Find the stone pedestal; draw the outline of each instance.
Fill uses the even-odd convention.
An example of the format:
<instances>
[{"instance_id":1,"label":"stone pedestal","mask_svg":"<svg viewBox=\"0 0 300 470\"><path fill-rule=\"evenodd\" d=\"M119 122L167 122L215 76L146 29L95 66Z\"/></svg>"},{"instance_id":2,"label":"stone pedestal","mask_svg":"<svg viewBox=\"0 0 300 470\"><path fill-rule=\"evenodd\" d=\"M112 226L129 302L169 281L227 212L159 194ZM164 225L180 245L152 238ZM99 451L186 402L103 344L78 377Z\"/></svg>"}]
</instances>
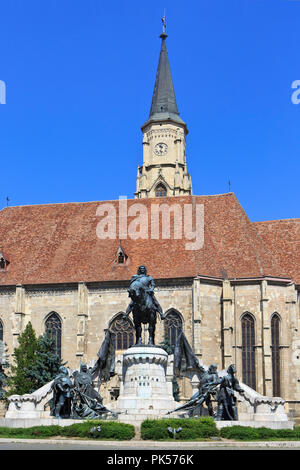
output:
<instances>
[{"instance_id":1,"label":"stone pedestal","mask_svg":"<svg viewBox=\"0 0 300 470\"><path fill-rule=\"evenodd\" d=\"M119 418L122 421L133 421L133 418L139 420L150 418L159 418L165 415L169 411L176 407L176 403L173 397L172 390L172 382L166 379L166 373L168 361L168 354L161 348L154 346L133 346L126 351L123 356L123 384L117 404L116 411L120 413Z\"/></svg>"}]
</instances>

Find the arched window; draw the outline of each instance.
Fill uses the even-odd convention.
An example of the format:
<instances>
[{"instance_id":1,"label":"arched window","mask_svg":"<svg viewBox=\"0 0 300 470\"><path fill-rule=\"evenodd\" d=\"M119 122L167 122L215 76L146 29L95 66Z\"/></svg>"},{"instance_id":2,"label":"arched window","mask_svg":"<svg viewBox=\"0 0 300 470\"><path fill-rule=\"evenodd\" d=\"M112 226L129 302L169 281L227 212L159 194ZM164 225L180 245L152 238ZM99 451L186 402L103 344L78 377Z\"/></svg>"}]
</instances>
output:
<instances>
[{"instance_id":1,"label":"arched window","mask_svg":"<svg viewBox=\"0 0 300 470\"><path fill-rule=\"evenodd\" d=\"M271 334L272 356L272 368L273 390L273 396L278 397L280 396L280 320L279 315L275 313L272 317L271 322Z\"/></svg>"},{"instance_id":2,"label":"arched window","mask_svg":"<svg viewBox=\"0 0 300 470\"><path fill-rule=\"evenodd\" d=\"M159 184L156 188L155 192L155 196L158 197L165 197L167 196L167 192L166 188L163 184Z\"/></svg>"},{"instance_id":3,"label":"arched window","mask_svg":"<svg viewBox=\"0 0 300 470\"><path fill-rule=\"evenodd\" d=\"M1 320L0 321L0 340L3 341L3 324Z\"/></svg>"},{"instance_id":4,"label":"arched window","mask_svg":"<svg viewBox=\"0 0 300 470\"><path fill-rule=\"evenodd\" d=\"M45 322L45 332L47 333L54 339L55 343L55 351L58 356L61 357L61 321L57 313L53 312L51 312L49 316L47 318Z\"/></svg>"},{"instance_id":5,"label":"arched window","mask_svg":"<svg viewBox=\"0 0 300 470\"><path fill-rule=\"evenodd\" d=\"M241 322L242 322L242 372L243 382L247 385L255 390L256 388L256 379L255 356L255 321L252 315L248 313L243 315Z\"/></svg>"},{"instance_id":6,"label":"arched window","mask_svg":"<svg viewBox=\"0 0 300 470\"><path fill-rule=\"evenodd\" d=\"M116 350L125 350L132 346L134 342L134 328L131 321L128 319L124 319L120 313L113 321L110 327L111 331L115 332L115 344Z\"/></svg>"},{"instance_id":7,"label":"arched window","mask_svg":"<svg viewBox=\"0 0 300 470\"><path fill-rule=\"evenodd\" d=\"M167 313L166 318L164 321L165 335L168 336L171 346L175 346L177 339L179 334L182 329L182 320L180 315L177 311L172 309Z\"/></svg>"}]
</instances>

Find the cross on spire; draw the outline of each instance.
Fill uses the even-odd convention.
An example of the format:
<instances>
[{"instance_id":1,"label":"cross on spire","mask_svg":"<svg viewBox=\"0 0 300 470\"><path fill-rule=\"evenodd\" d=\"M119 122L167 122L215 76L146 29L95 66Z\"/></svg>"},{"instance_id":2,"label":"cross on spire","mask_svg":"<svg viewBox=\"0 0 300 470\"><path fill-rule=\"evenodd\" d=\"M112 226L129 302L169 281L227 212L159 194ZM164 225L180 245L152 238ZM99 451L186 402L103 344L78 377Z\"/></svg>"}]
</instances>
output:
<instances>
[{"instance_id":1,"label":"cross on spire","mask_svg":"<svg viewBox=\"0 0 300 470\"><path fill-rule=\"evenodd\" d=\"M165 17L165 13L164 11L164 16L162 18L163 29L162 33L165 33L166 24Z\"/></svg>"}]
</instances>

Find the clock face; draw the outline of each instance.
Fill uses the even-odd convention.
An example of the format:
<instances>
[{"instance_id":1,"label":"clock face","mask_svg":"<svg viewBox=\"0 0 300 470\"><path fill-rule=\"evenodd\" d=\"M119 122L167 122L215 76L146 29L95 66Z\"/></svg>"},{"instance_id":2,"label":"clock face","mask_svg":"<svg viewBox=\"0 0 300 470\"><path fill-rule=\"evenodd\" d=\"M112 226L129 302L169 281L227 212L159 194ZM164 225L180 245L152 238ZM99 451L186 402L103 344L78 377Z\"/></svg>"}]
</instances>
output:
<instances>
[{"instance_id":1,"label":"clock face","mask_svg":"<svg viewBox=\"0 0 300 470\"><path fill-rule=\"evenodd\" d=\"M154 149L154 153L159 156L167 154L168 148L167 144L163 143L159 143L155 145Z\"/></svg>"}]
</instances>

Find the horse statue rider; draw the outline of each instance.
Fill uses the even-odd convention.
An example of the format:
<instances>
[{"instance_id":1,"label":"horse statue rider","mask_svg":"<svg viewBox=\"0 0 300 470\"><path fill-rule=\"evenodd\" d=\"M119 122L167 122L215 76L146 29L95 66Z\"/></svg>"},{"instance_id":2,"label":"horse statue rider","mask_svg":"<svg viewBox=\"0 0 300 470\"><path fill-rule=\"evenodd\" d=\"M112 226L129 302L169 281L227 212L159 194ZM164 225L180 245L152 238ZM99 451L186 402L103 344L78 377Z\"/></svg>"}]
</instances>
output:
<instances>
[{"instance_id":1,"label":"horse statue rider","mask_svg":"<svg viewBox=\"0 0 300 470\"><path fill-rule=\"evenodd\" d=\"M132 276L128 291L131 301L127 308L123 318L127 318L132 311L134 324L136 332L136 345L142 344L142 324L146 324L149 323L149 345L155 345L155 327L158 312L162 321L165 319L162 308L158 302L154 294L155 283L153 278L147 274L147 270L145 266L139 266L137 274Z\"/></svg>"}]
</instances>

